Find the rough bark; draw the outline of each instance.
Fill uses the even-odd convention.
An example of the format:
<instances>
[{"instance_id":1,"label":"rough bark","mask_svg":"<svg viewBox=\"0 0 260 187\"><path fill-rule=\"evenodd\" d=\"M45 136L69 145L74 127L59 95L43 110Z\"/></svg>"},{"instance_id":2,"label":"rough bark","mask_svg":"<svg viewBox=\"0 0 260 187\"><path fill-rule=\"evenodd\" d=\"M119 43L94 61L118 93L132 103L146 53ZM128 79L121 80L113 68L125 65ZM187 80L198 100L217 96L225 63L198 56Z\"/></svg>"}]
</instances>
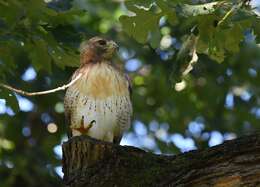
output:
<instances>
[{"instance_id":1,"label":"rough bark","mask_svg":"<svg viewBox=\"0 0 260 187\"><path fill-rule=\"evenodd\" d=\"M63 144L63 162L64 182L66 186L74 187L87 186L116 186L120 187L131 186L185 186L190 187L194 186L203 187L213 186L218 187L237 187L241 186L252 187L260 186L260 134L256 134L236 139L237 140L228 141L221 145L202 150L198 150L185 153L175 156L170 156L156 155L133 147L116 145L95 140L84 136L71 138L69 141Z\"/></svg>"}]
</instances>

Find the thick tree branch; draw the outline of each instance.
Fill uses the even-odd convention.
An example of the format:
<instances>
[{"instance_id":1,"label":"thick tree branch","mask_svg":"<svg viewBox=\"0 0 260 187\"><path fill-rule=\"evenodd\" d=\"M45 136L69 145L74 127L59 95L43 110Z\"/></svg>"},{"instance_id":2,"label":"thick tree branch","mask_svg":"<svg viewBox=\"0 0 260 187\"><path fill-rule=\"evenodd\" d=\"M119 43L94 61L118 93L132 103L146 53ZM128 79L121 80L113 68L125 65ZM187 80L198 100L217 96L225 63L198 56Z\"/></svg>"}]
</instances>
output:
<instances>
[{"instance_id":1,"label":"thick tree branch","mask_svg":"<svg viewBox=\"0 0 260 187\"><path fill-rule=\"evenodd\" d=\"M133 147L121 146L95 140L84 136L74 137L67 142L63 144L63 162L64 182L67 186L124 186L193 186L206 187L211 186L222 187L230 186L234 187L243 186L254 187L260 184L260 134L246 136L232 141L228 141L221 145L202 150L193 151L175 156L165 156L152 154Z\"/></svg>"}]
</instances>

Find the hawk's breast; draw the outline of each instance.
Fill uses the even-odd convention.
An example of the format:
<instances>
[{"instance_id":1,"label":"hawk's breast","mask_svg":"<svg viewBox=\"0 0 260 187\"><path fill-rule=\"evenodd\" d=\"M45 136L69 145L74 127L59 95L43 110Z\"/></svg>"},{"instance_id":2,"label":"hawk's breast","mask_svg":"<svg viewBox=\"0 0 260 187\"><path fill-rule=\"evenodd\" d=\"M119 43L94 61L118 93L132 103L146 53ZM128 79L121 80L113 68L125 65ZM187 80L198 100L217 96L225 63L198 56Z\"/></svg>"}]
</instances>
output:
<instances>
[{"instance_id":1,"label":"hawk's breast","mask_svg":"<svg viewBox=\"0 0 260 187\"><path fill-rule=\"evenodd\" d=\"M69 113L70 121L72 129L79 128L83 117L84 121L84 126L87 126L93 119L95 122L89 130L87 134L92 137L103 140L109 141L113 141L114 137L121 136L124 131L129 128L132 109L128 87L129 87L128 82L124 75L114 67L107 63L98 63L94 64L89 64L81 70L84 75L73 85L67 90L65 98L65 110ZM81 134L79 132L75 132L73 135Z\"/></svg>"}]
</instances>

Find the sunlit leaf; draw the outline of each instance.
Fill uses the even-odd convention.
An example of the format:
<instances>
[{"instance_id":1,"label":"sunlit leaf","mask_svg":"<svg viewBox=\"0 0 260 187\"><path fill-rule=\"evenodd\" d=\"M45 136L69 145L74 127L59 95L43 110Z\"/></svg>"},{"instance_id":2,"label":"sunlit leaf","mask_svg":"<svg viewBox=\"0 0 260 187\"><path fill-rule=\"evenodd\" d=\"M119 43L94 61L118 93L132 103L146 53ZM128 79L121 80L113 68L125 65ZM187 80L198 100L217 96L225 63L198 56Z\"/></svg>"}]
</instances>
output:
<instances>
[{"instance_id":1,"label":"sunlit leaf","mask_svg":"<svg viewBox=\"0 0 260 187\"><path fill-rule=\"evenodd\" d=\"M207 3L198 5L194 5L184 4L180 6L179 7L178 9L179 13L186 17L192 16L205 15L213 13L216 9L216 5L221 2L210 2L212 3Z\"/></svg>"}]
</instances>

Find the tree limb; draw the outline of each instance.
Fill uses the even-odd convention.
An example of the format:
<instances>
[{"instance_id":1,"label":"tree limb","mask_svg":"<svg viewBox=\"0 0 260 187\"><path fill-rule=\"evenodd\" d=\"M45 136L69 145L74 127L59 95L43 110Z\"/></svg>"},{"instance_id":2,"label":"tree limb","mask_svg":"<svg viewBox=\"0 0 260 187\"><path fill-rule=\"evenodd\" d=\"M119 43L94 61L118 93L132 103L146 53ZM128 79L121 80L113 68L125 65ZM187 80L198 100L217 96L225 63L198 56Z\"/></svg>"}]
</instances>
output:
<instances>
[{"instance_id":1,"label":"tree limb","mask_svg":"<svg viewBox=\"0 0 260 187\"><path fill-rule=\"evenodd\" d=\"M174 156L155 155L133 147L125 146L121 146L109 143L98 141L84 136L74 137L63 144L63 161L64 183L69 187L92 186L170 186L185 186L190 187L194 186L203 187L240 187L238 186L255 187L260 185L260 134L256 134L225 142L221 145L201 150L193 151Z\"/></svg>"}]
</instances>

